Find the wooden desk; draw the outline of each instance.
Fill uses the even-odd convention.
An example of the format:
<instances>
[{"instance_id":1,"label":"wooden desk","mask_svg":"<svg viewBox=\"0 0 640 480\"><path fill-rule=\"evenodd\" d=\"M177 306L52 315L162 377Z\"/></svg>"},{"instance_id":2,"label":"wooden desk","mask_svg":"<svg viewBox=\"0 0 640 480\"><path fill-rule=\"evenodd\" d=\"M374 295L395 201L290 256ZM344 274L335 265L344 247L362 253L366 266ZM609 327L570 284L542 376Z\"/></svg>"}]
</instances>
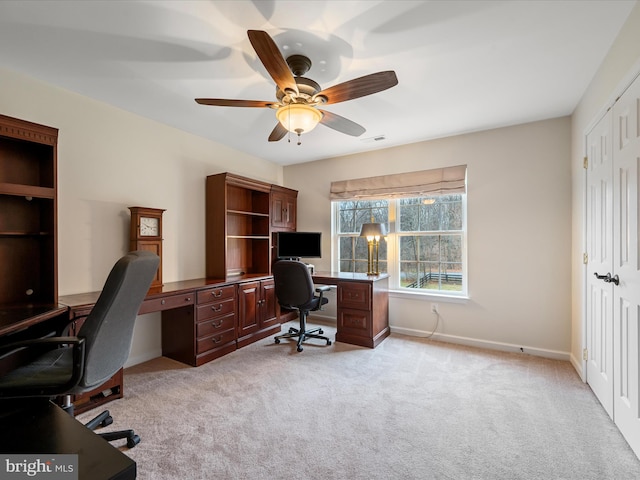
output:
<instances>
[{"instance_id":1,"label":"wooden desk","mask_svg":"<svg viewBox=\"0 0 640 480\"><path fill-rule=\"evenodd\" d=\"M370 275L359 273L337 272L316 272L312 277L315 284L337 285L337 326L336 341L374 348L390 334L388 311L388 274Z\"/></svg>"},{"instance_id":2,"label":"wooden desk","mask_svg":"<svg viewBox=\"0 0 640 480\"><path fill-rule=\"evenodd\" d=\"M14 402L6 400L0 402L0 457L4 454L78 454L78 478L82 480L86 479L99 480L114 479L123 480L136 478L136 463L130 458L93 432L56 405L46 400L38 400ZM0 478L3 471L0 466Z\"/></svg>"},{"instance_id":3,"label":"wooden desk","mask_svg":"<svg viewBox=\"0 0 640 480\"><path fill-rule=\"evenodd\" d=\"M50 305L41 305L4 307L0 308L0 337L17 333L31 327L42 324L48 321L52 321L53 329L62 325L60 323L61 317L66 320L67 307L63 305L52 304Z\"/></svg>"}]
</instances>

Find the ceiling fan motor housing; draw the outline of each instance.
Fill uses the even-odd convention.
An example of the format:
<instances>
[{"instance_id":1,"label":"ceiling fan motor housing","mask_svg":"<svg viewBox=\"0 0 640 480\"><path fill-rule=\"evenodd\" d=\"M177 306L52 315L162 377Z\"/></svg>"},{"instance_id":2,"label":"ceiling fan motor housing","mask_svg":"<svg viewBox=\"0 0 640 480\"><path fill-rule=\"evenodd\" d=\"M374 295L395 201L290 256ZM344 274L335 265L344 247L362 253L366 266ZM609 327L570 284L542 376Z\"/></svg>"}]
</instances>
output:
<instances>
[{"instance_id":1,"label":"ceiling fan motor housing","mask_svg":"<svg viewBox=\"0 0 640 480\"><path fill-rule=\"evenodd\" d=\"M297 76L294 78L296 82L298 89L299 93L298 97L301 97L307 100L311 100L312 97L317 93L321 91L321 88L319 84L313 80L305 77ZM283 103L290 103L291 97L276 86L276 96L279 101ZM286 100L285 97L289 97Z\"/></svg>"},{"instance_id":2,"label":"ceiling fan motor housing","mask_svg":"<svg viewBox=\"0 0 640 480\"><path fill-rule=\"evenodd\" d=\"M312 63L308 57L301 55L296 54L291 56L287 57L286 61L290 68L292 72L295 76L302 76L310 70Z\"/></svg>"}]
</instances>

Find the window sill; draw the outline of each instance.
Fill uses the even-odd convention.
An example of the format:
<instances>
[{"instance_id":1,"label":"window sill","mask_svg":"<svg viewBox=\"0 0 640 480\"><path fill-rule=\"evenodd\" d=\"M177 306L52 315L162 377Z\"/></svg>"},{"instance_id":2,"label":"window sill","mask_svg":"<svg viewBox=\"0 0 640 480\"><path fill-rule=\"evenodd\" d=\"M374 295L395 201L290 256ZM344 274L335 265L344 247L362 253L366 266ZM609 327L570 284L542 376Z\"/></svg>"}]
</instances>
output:
<instances>
[{"instance_id":1,"label":"window sill","mask_svg":"<svg viewBox=\"0 0 640 480\"><path fill-rule=\"evenodd\" d=\"M389 290L389 296L392 298L410 299L424 301L433 301L435 300L450 303L466 303L471 299L466 295L448 295L439 293L423 292L411 292L404 290Z\"/></svg>"}]
</instances>

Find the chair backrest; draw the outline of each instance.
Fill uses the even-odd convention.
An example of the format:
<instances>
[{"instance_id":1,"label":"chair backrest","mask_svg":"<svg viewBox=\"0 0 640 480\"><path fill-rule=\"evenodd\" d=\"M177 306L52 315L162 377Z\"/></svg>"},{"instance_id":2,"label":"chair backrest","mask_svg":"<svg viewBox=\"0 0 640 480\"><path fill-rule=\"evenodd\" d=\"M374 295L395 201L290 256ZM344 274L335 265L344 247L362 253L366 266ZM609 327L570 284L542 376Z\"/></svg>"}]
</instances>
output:
<instances>
[{"instance_id":1,"label":"chair backrest","mask_svg":"<svg viewBox=\"0 0 640 480\"><path fill-rule=\"evenodd\" d=\"M280 260L275 262L272 269L274 278L276 296L280 305L285 306L299 308L305 308L314 301L314 285L307 266L303 263L299 261L287 260Z\"/></svg>"},{"instance_id":2,"label":"chair backrest","mask_svg":"<svg viewBox=\"0 0 640 480\"><path fill-rule=\"evenodd\" d=\"M153 253L146 251L134 251L120 258L113 267L106 281L96 304L80 329L78 336L85 339L85 372L76 390L83 391L102 384L122 368L130 352L136 316L159 266L160 258Z\"/></svg>"}]
</instances>

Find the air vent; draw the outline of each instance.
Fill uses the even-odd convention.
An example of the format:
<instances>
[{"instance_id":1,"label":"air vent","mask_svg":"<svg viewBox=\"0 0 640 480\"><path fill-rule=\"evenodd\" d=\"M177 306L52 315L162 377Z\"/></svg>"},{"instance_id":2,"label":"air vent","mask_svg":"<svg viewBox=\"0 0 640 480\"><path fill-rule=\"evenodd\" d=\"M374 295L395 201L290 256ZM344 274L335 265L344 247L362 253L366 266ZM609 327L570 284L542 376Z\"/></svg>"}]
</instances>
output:
<instances>
[{"instance_id":1,"label":"air vent","mask_svg":"<svg viewBox=\"0 0 640 480\"><path fill-rule=\"evenodd\" d=\"M376 136L365 138L366 139L361 139L362 142L367 143L374 143L384 141L386 140L386 136L384 135L376 135Z\"/></svg>"}]
</instances>

